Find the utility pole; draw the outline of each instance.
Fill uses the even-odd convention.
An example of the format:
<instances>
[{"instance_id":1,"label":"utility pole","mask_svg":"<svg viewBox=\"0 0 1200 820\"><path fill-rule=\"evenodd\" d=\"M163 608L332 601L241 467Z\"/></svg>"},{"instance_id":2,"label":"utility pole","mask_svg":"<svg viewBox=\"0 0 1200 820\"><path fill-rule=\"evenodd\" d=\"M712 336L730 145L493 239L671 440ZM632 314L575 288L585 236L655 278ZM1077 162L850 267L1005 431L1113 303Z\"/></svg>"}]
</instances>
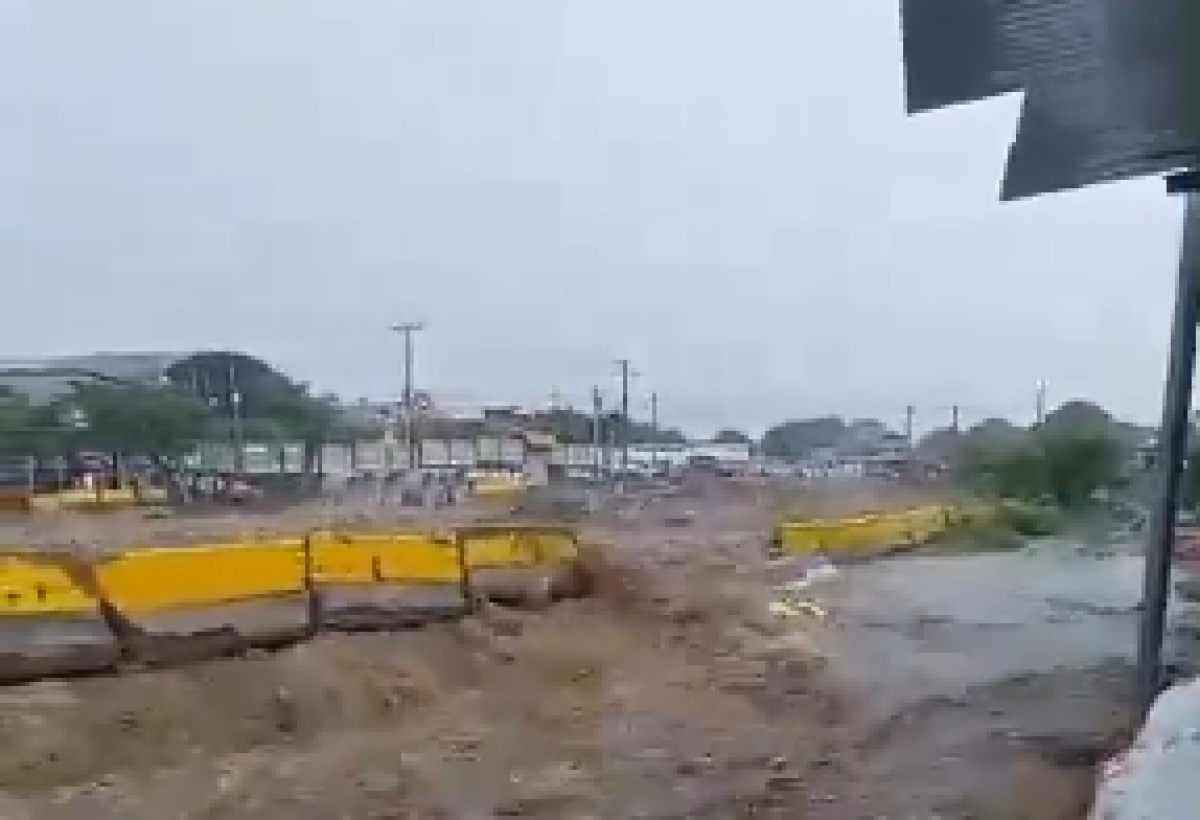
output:
<instances>
[{"instance_id":1,"label":"utility pole","mask_svg":"<svg viewBox=\"0 0 1200 820\"><path fill-rule=\"evenodd\" d=\"M616 361L620 370L621 393L620 402L620 423L619 428L620 466L622 477L627 474L629 462L629 449L631 429L629 409L629 393L631 373L631 363L629 359L623 358Z\"/></svg>"},{"instance_id":2,"label":"utility pole","mask_svg":"<svg viewBox=\"0 0 1200 820\"><path fill-rule=\"evenodd\" d=\"M418 467L420 462L420 444L417 431L416 418L416 409L414 405L414 335L424 329L424 323L410 322L394 325L391 329L403 336L404 348L404 382L402 403L403 409L403 433L405 450L410 468Z\"/></svg>"},{"instance_id":3,"label":"utility pole","mask_svg":"<svg viewBox=\"0 0 1200 820\"><path fill-rule=\"evenodd\" d=\"M659 467L659 428L658 413L659 407L657 391L652 391L649 398L650 410L651 442L651 465L652 473L657 474Z\"/></svg>"},{"instance_id":4,"label":"utility pole","mask_svg":"<svg viewBox=\"0 0 1200 820\"><path fill-rule=\"evenodd\" d=\"M1035 410L1035 418L1036 426L1040 428L1043 424L1046 418L1047 388L1047 383L1043 380L1038 382L1036 391Z\"/></svg>"},{"instance_id":5,"label":"utility pole","mask_svg":"<svg viewBox=\"0 0 1200 820\"><path fill-rule=\"evenodd\" d=\"M905 407L905 439L909 450L911 451L913 446L913 442L915 415L916 409L914 405L910 404Z\"/></svg>"},{"instance_id":6,"label":"utility pole","mask_svg":"<svg viewBox=\"0 0 1200 820\"><path fill-rule=\"evenodd\" d=\"M951 428L952 432L956 433L960 432L960 408L957 404L952 406L951 411Z\"/></svg>"},{"instance_id":7,"label":"utility pole","mask_svg":"<svg viewBox=\"0 0 1200 820\"><path fill-rule=\"evenodd\" d=\"M242 396L238 388L235 364L231 362L228 366L228 395L231 423L231 434L234 451L234 473L239 479L245 475L245 450L244 429L242 415Z\"/></svg>"},{"instance_id":8,"label":"utility pole","mask_svg":"<svg viewBox=\"0 0 1200 820\"><path fill-rule=\"evenodd\" d=\"M598 479L601 474L603 464L606 460L603 453L604 446L603 421L603 400L600 388L595 385L592 389L592 442L593 457L592 455L594 477Z\"/></svg>"}]
</instances>

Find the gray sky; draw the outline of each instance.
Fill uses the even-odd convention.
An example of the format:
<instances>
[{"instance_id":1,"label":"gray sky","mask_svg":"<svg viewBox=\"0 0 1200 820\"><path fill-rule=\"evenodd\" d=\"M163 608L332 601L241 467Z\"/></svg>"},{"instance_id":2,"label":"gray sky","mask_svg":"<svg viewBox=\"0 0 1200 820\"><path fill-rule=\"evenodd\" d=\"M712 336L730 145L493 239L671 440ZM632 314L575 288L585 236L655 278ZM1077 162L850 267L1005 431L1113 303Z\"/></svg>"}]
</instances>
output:
<instances>
[{"instance_id":1,"label":"gray sky","mask_svg":"<svg viewBox=\"0 0 1200 820\"><path fill-rule=\"evenodd\" d=\"M534 399L556 389L581 402L598 379L615 386L613 357L630 356L644 374L636 387L661 391L664 420L702 429L728 424L758 427L785 416L838 412L899 421L911 401L923 427L941 420L958 401L968 422L987 414L1032 415L1036 380L1047 379L1051 401L1089 395L1125 415L1150 420L1157 414L1179 219L1156 181L1138 182L1003 206L995 195L1019 101L1012 98L915 119L903 118L896 0L170 0L5 0L0 6L0 268L3 284L0 348L8 356L111 350L234 348L260 355L317 385L352 396L394 394L399 381L400 342L385 331L396 320L423 319L418 380L457 401Z\"/></svg>"}]
</instances>

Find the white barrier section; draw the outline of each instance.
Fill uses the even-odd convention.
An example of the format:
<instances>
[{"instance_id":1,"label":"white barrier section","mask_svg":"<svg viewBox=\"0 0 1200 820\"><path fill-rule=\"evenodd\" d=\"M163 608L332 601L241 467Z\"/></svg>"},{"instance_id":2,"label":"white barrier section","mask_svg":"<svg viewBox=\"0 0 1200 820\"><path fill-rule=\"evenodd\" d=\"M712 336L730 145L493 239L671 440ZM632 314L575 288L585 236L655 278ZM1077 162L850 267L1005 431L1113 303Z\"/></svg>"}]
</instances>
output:
<instances>
[{"instance_id":1,"label":"white barrier section","mask_svg":"<svg viewBox=\"0 0 1200 820\"><path fill-rule=\"evenodd\" d=\"M1168 689L1158 700L1132 747L1107 765L1103 774L1091 820L1195 820L1200 817L1200 679Z\"/></svg>"}]
</instances>

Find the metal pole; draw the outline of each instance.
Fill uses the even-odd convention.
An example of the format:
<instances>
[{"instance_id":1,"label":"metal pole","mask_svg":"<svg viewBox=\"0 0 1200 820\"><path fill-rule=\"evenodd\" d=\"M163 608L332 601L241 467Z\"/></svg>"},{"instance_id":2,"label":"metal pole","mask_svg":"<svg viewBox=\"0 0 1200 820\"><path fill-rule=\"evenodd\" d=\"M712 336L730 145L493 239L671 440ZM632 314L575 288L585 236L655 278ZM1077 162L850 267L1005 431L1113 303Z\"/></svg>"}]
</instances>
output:
<instances>
[{"instance_id":1,"label":"metal pole","mask_svg":"<svg viewBox=\"0 0 1200 820\"><path fill-rule=\"evenodd\" d=\"M422 323L410 322L393 326L393 330L403 335L404 345L404 382L402 403L403 409L403 430L404 446L410 468L420 467L420 445L415 416L414 397L414 369L415 365L414 334L425 327Z\"/></svg>"},{"instance_id":2,"label":"metal pole","mask_svg":"<svg viewBox=\"0 0 1200 820\"><path fill-rule=\"evenodd\" d=\"M659 441L658 418L658 392L652 391L650 395L650 405L651 447L651 469L653 473L657 474L659 466Z\"/></svg>"},{"instance_id":3,"label":"metal pole","mask_svg":"<svg viewBox=\"0 0 1200 820\"><path fill-rule=\"evenodd\" d=\"M1147 711L1163 686L1162 652L1170 593L1171 567L1182 470L1189 438L1190 414L1196 355L1196 326L1200 311L1200 171L1174 176L1168 182L1169 192L1186 194L1186 203L1161 422L1158 435L1158 494L1151 512L1145 555L1144 583L1137 660L1138 704Z\"/></svg>"},{"instance_id":4,"label":"metal pole","mask_svg":"<svg viewBox=\"0 0 1200 820\"><path fill-rule=\"evenodd\" d=\"M594 478L599 479L604 461L603 452L604 442L602 416L603 410L603 399L599 387L592 387L592 422L593 472Z\"/></svg>"},{"instance_id":5,"label":"metal pole","mask_svg":"<svg viewBox=\"0 0 1200 820\"><path fill-rule=\"evenodd\" d=\"M418 446L416 439L414 422L415 414L413 387L414 354L413 343L413 328L405 328L404 337L404 378L403 399L405 410L404 422L405 426L405 444L409 467L418 467L419 456L415 451Z\"/></svg>"},{"instance_id":6,"label":"metal pole","mask_svg":"<svg viewBox=\"0 0 1200 820\"><path fill-rule=\"evenodd\" d=\"M234 451L234 457L233 464L235 476L239 478L243 477L246 472L244 430L242 421L241 402L242 398L238 388L235 365L231 362L228 367L228 398L230 406L231 429Z\"/></svg>"},{"instance_id":7,"label":"metal pole","mask_svg":"<svg viewBox=\"0 0 1200 820\"><path fill-rule=\"evenodd\" d=\"M1047 384L1044 380L1038 382L1037 386L1035 404L1035 420L1036 426L1040 428L1045 421L1047 412Z\"/></svg>"},{"instance_id":8,"label":"metal pole","mask_svg":"<svg viewBox=\"0 0 1200 820\"><path fill-rule=\"evenodd\" d=\"M631 433L629 406L630 369L630 360L621 358L618 362L620 369L621 388L620 409L619 441L620 451L620 467L623 480L628 472L629 460L629 448Z\"/></svg>"}]
</instances>

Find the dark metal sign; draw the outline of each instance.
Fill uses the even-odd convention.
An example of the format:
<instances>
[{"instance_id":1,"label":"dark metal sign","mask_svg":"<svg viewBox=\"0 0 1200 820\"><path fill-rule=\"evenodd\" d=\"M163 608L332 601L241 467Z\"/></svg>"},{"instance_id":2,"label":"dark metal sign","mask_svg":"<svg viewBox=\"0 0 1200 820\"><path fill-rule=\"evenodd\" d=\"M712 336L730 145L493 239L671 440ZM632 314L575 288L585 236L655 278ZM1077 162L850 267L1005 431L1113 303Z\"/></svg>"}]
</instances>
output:
<instances>
[{"instance_id":1,"label":"dark metal sign","mask_svg":"<svg viewBox=\"0 0 1200 820\"><path fill-rule=\"evenodd\" d=\"M1014 91L1026 92L1021 119L1010 154L1001 193L1003 200L1019 199L1137 176L1156 174L1195 164L1200 157L1200 0L902 0L907 107L913 113L979 100Z\"/></svg>"}]
</instances>

